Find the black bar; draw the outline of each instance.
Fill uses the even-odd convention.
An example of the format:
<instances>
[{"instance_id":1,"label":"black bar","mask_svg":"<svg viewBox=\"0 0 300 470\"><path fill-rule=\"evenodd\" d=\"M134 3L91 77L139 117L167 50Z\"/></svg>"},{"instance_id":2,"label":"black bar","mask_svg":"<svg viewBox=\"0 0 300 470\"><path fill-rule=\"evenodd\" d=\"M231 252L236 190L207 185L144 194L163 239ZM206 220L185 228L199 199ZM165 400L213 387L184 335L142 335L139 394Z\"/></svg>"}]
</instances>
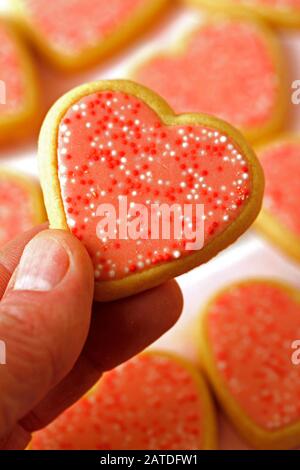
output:
<instances>
[{"instance_id":1,"label":"black bar","mask_svg":"<svg viewBox=\"0 0 300 470\"><path fill-rule=\"evenodd\" d=\"M286 451L282 452L278 451L16 451L2 451L0 458L0 468L6 468L5 463L8 465L15 461L17 468L24 468L28 462L31 469L35 467L44 470L44 468L53 468L56 462L65 462L77 468L100 468L105 466L109 466L113 468L129 468L133 469L142 468L148 468L152 465L159 467L167 465L170 466L177 466L196 467L205 469L212 464L221 465L228 464L233 466L237 465L241 470L241 465L251 465L252 470L254 464L279 465L285 469L290 462L298 464L299 460L299 454L294 451Z\"/></svg>"}]
</instances>

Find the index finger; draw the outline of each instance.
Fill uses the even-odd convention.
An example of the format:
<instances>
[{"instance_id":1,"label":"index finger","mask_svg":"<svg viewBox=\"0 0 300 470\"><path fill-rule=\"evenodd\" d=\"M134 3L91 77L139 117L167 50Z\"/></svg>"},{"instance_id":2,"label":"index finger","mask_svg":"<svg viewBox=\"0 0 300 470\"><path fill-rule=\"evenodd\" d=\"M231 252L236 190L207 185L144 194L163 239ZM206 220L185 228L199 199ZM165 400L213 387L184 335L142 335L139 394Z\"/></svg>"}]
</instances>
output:
<instances>
[{"instance_id":1,"label":"index finger","mask_svg":"<svg viewBox=\"0 0 300 470\"><path fill-rule=\"evenodd\" d=\"M63 381L50 391L43 401L38 404L34 410L21 421L22 425L28 432L32 432L45 426L76 401L94 385L102 373L119 365L146 348L175 324L181 313L183 305L183 299L181 291L176 281L170 281L165 284L134 296L109 303L95 304L89 335L81 355L71 372L65 377Z\"/></svg>"}]
</instances>

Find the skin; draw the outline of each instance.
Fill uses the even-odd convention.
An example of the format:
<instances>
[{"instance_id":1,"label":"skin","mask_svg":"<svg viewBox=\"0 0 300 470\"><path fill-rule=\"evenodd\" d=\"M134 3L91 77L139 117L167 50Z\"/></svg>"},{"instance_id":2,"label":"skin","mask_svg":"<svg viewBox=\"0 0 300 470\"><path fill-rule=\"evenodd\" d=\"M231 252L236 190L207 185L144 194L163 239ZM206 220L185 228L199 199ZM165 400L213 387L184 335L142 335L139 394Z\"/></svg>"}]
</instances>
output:
<instances>
[{"instance_id":1,"label":"skin","mask_svg":"<svg viewBox=\"0 0 300 470\"><path fill-rule=\"evenodd\" d=\"M182 295L174 280L161 286L130 298L109 303L93 303L93 269L89 256L80 242L69 232L58 230L50 230L44 225L27 232L8 244L0 253L0 338L7 344L7 364L0 367L0 449L25 449L30 441L32 433L48 424L92 387L103 372L115 367L140 352L170 328L177 320L182 309ZM62 245L69 258L68 268L63 278L51 290L43 291L14 289L24 254L25 247L33 249L41 238L44 244L50 239ZM44 271L52 268L41 261Z\"/></svg>"}]
</instances>

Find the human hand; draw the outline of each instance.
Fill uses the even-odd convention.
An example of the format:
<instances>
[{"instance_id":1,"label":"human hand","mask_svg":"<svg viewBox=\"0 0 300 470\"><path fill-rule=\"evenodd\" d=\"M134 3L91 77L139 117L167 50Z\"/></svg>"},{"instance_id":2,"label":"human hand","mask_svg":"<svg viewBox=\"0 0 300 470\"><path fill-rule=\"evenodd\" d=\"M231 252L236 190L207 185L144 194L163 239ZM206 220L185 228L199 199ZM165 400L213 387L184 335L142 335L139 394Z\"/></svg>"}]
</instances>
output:
<instances>
[{"instance_id":1,"label":"human hand","mask_svg":"<svg viewBox=\"0 0 300 470\"><path fill-rule=\"evenodd\" d=\"M46 226L41 226L19 237L7 245L0 254L0 340L5 343L7 350L7 365L0 365L0 449L24 449L28 444L32 432L45 426L59 414L82 396L99 378L103 372L117 366L142 350L165 332L178 320L182 307L182 296L175 280L159 287L132 297L106 304L92 303L93 293L93 268L89 257L83 246L71 233L54 230L44 230Z\"/></svg>"}]
</instances>

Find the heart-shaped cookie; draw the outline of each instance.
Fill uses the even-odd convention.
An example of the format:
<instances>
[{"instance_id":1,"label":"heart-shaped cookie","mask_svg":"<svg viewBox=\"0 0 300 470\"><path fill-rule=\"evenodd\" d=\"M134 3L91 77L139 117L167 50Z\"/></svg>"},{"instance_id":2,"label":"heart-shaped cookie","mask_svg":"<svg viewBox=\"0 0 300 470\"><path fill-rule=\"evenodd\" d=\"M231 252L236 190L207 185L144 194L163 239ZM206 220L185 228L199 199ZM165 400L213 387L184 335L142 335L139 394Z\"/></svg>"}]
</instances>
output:
<instances>
[{"instance_id":1,"label":"heart-shaped cookie","mask_svg":"<svg viewBox=\"0 0 300 470\"><path fill-rule=\"evenodd\" d=\"M38 224L42 223L47 219L43 202L42 193L40 187L37 182L29 177L0 167L0 247L18 235Z\"/></svg>"},{"instance_id":2,"label":"heart-shaped cookie","mask_svg":"<svg viewBox=\"0 0 300 470\"><path fill-rule=\"evenodd\" d=\"M30 58L24 47L21 43L12 26L4 19L0 19L0 124L0 143L23 134L31 128L31 125L37 114L37 85L32 63Z\"/></svg>"},{"instance_id":3,"label":"heart-shaped cookie","mask_svg":"<svg viewBox=\"0 0 300 470\"><path fill-rule=\"evenodd\" d=\"M216 445L216 425L213 404L205 382L199 374L190 364L175 356L157 352L150 352L136 357L110 372L106 373L93 390L60 416L46 428L34 434L30 447L33 450L170 450L214 449Z\"/></svg>"},{"instance_id":4,"label":"heart-shaped cookie","mask_svg":"<svg viewBox=\"0 0 300 470\"><path fill-rule=\"evenodd\" d=\"M14 0L15 11L20 23L38 48L54 65L64 70L80 69L93 64L110 55L144 30L163 10L170 0L89 0L88 4L85 0L52 0L48 2L42 2L38 0Z\"/></svg>"},{"instance_id":5,"label":"heart-shaped cookie","mask_svg":"<svg viewBox=\"0 0 300 470\"><path fill-rule=\"evenodd\" d=\"M269 30L257 23L234 19L222 18L205 24L197 28L175 47L163 54L155 55L139 65L132 74L137 81L151 88L167 100L176 112L201 112L211 114L227 121L242 131L248 139L253 140L264 137L273 132L281 125L287 100L285 82L283 75L282 53L275 37Z\"/></svg>"},{"instance_id":6,"label":"heart-shaped cookie","mask_svg":"<svg viewBox=\"0 0 300 470\"><path fill-rule=\"evenodd\" d=\"M215 392L224 408L240 433L257 449L278 449L291 448L300 445L300 408L299 404L300 384L299 346L300 342L300 293L295 289L282 283L266 280L249 280L229 286L219 293L208 303L201 318L201 359Z\"/></svg>"},{"instance_id":7,"label":"heart-shaped cookie","mask_svg":"<svg viewBox=\"0 0 300 470\"><path fill-rule=\"evenodd\" d=\"M237 14L249 14L253 19L253 15L257 15L275 24L291 27L298 27L300 23L300 5L299 0L212 0L184 0L186 3L201 7L207 7L208 9L222 12L227 12Z\"/></svg>"},{"instance_id":8,"label":"heart-shaped cookie","mask_svg":"<svg viewBox=\"0 0 300 470\"><path fill-rule=\"evenodd\" d=\"M72 91L60 99L49 112L42 128L39 145L39 157L42 186L50 223L53 228L70 229L85 245L94 263L97 300L110 300L127 296L155 286L187 271L208 260L230 244L250 226L260 210L264 184L262 170L254 154L240 134L229 125L210 116L198 114L175 115L165 102L151 91L132 82L122 81L104 81L85 85Z\"/></svg>"},{"instance_id":9,"label":"heart-shaped cookie","mask_svg":"<svg viewBox=\"0 0 300 470\"><path fill-rule=\"evenodd\" d=\"M263 209L257 221L256 227L266 236L286 253L296 261L300 262L300 187L299 183L300 165L300 138L296 136L288 136L275 141L271 142L258 150L258 154L264 170L266 178L266 185Z\"/></svg>"}]
</instances>

